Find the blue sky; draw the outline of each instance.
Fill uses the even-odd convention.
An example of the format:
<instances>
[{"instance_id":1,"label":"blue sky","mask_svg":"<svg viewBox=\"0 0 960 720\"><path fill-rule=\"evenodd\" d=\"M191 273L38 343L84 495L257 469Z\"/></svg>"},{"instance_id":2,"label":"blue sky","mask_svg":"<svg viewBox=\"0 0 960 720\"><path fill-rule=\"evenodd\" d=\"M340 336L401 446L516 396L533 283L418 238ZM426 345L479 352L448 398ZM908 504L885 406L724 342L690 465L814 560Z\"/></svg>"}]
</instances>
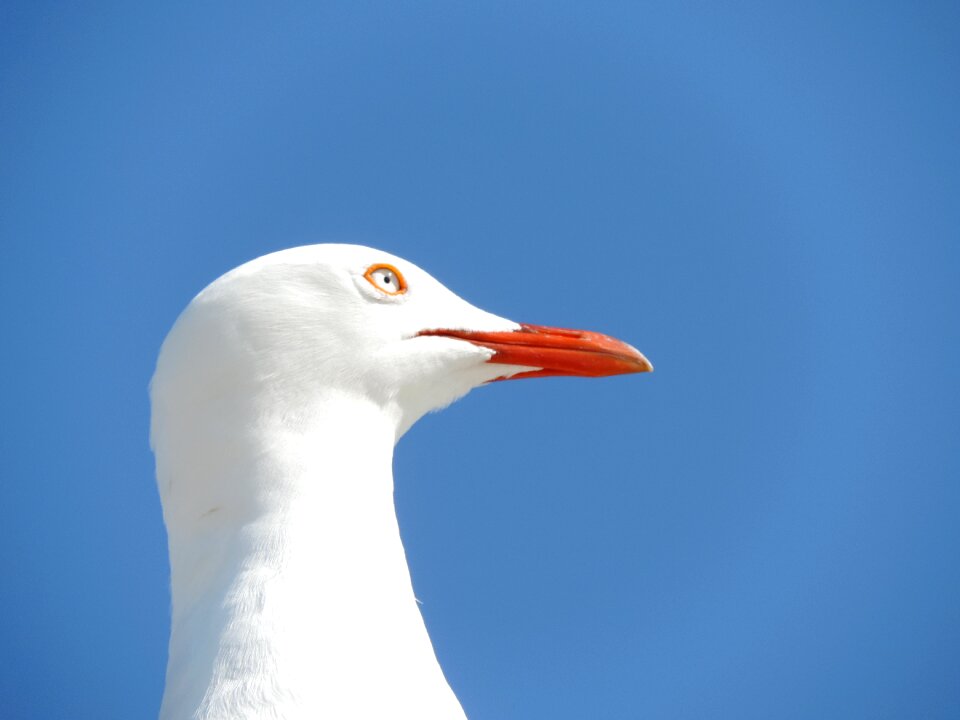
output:
<instances>
[{"instance_id":1,"label":"blue sky","mask_svg":"<svg viewBox=\"0 0 960 720\"><path fill-rule=\"evenodd\" d=\"M408 258L479 306L520 321L607 331L641 348L658 368L653 375L588 381L562 378L492 385L418 424L399 445L395 462L398 510L418 596L445 672L472 720L620 718L956 718L960 713L960 424L957 373L960 346L960 13L955 3L111 3L4 3L0 10L0 422L0 703L5 718L154 718L162 692L168 622L166 547L148 443L147 385L163 335L192 296L219 274L248 259L286 246L326 241L367 243Z\"/></svg>"}]
</instances>

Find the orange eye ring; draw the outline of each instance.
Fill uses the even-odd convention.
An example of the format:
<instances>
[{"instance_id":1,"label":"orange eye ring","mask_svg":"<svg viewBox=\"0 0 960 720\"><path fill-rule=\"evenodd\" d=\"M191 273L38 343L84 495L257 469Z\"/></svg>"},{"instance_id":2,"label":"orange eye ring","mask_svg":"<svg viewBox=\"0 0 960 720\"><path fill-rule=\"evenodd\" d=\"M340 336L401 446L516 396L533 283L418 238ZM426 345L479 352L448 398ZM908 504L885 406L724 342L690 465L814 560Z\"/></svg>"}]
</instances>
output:
<instances>
[{"instance_id":1,"label":"orange eye ring","mask_svg":"<svg viewBox=\"0 0 960 720\"><path fill-rule=\"evenodd\" d=\"M364 278L374 286L379 291L391 296L401 295L407 291L407 284L402 274L398 269L391 265L386 263L378 263L369 267L364 274Z\"/></svg>"}]
</instances>

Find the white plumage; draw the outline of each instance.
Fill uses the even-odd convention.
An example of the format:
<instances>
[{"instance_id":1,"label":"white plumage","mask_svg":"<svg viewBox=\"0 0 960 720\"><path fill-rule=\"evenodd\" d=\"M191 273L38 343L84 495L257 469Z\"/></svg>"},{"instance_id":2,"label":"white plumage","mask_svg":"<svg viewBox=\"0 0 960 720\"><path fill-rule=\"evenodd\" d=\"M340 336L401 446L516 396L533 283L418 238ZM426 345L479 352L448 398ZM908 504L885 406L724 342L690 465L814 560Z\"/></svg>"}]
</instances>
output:
<instances>
[{"instance_id":1,"label":"white plumage","mask_svg":"<svg viewBox=\"0 0 960 720\"><path fill-rule=\"evenodd\" d=\"M605 336L521 325L474 308L411 263L372 249L346 245L318 245L287 250L252 261L218 279L193 300L165 339L151 387L153 448L170 549L173 615L162 720L303 718L452 720L465 717L437 662L414 596L393 506L392 453L396 442L423 413L442 407L482 383L519 374L611 374L652 369L638 352Z\"/></svg>"}]
</instances>

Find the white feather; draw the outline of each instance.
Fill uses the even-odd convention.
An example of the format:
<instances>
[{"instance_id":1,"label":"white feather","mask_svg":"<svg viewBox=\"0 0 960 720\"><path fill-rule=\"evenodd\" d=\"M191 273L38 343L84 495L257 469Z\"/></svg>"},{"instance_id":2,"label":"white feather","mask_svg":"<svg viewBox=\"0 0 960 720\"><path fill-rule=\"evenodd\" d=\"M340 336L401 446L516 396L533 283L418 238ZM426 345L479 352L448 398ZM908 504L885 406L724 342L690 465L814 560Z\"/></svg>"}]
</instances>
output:
<instances>
[{"instance_id":1,"label":"white feather","mask_svg":"<svg viewBox=\"0 0 960 720\"><path fill-rule=\"evenodd\" d=\"M438 665L413 592L393 507L392 453L395 442L424 413L446 405L483 382L527 368L485 364L492 352L449 337L415 337L419 330L438 327L496 331L518 329L515 323L479 310L406 261L372 249L345 245L320 245L292 249L263 257L222 276L197 296L180 317L164 342L152 384L152 442L169 543L172 577L172 628L162 720L227 720L281 718L398 718L449 720L465 717ZM408 292L396 297L381 293L362 277L367 267L382 262L393 264L407 278Z\"/></svg>"}]
</instances>

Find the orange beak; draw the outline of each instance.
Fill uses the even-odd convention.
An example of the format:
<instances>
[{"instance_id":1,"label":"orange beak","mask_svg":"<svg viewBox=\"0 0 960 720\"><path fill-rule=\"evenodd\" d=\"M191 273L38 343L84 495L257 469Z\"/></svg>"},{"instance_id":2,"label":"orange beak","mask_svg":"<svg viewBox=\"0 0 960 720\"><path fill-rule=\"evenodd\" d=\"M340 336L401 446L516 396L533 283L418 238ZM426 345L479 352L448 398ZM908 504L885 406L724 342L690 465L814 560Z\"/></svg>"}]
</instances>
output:
<instances>
[{"instance_id":1,"label":"orange beak","mask_svg":"<svg viewBox=\"0 0 960 720\"><path fill-rule=\"evenodd\" d=\"M553 376L601 377L605 376L652 371L654 367L639 351L627 344L609 336L593 332L523 324L518 331L494 332L442 329L420 331L419 335L449 337L464 340L495 351L489 363L532 367L540 369L523 372L497 380Z\"/></svg>"}]
</instances>

